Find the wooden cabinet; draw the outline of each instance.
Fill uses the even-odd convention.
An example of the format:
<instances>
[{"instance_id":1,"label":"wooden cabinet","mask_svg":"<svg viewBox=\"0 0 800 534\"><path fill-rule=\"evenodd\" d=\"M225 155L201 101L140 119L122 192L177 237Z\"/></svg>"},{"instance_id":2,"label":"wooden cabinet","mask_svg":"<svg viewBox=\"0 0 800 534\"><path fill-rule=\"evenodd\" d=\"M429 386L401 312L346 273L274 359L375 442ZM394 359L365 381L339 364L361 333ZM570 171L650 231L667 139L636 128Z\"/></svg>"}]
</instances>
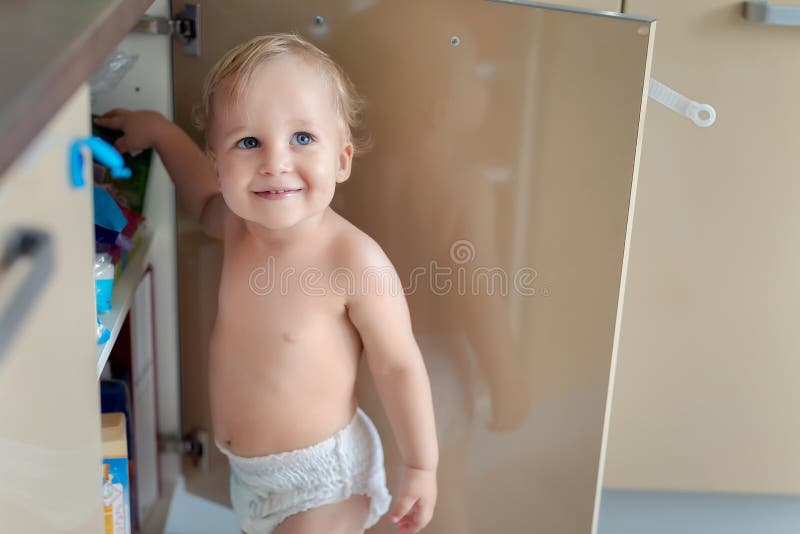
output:
<instances>
[{"instance_id":1,"label":"wooden cabinet","mask_svg":"<svg viewBox=\"0 0 800 534\"><path fill-rule=\"evenodd\" d=\"M114 289L113 312L100 317L114 334L108 343L98 347L95 328L94 233L91 154L84 150L83 185L75 186L69 173L70 152L75 141L91 135L91 115L116 106L157 109L171 117L170 36L125 36L151 2L136 0L113 2L98 0L71 7L71 13L59 13L63 6L50 6L47 20L60 27L42 30L40 41L26 53L26 64L7 87L19 93L3 93L2 126L21 124L17 138L12 130L4 130L4 149L25 143L19 139L31 125L44 124L38 134L3 172L0 178L0 234L4 254L16 231L31 230L46 236L49 246L42 255L23 255L11 266L5 263L0 268L0 320L14 327L2 330L0 357L0 514L3 532L98 534L103 532L99 375L124 318L138 299L135 292L146 269L152 271L155 353L156 375L165 391L158 393L163 412L158 419L161 433L177 432L177 403L169 401L173 393L177 399L177 360L177 297L175 263L175 212L173 187L158 158L154 158L145 201L146 239L134 253ZM129 47L132 40L139 62L115 91L90 99L88 77L117 46ZM2 19L25 25L42 7L3 6ZM29 287L26 306L8 306L21 286ZM168 3L160 0L150 11L167 17ZM44 276L41 283L25 284L30 271ZM60 100L73 82L81 86L64 101ZM49 108L60 108L49 120L45 114ZM139 447L153 455L153 443ZM152 391L146 392L144 403L154 398ZM12 39L10 26L2 39ZM149 493L155 492L150 478ZM11 53L6 46L3 59Z\"/></svg>"},{"instance_id":2,"label":"wooden cabinet","mask_svg":"<svg viewBox=\"0 0 800 534\"><path fill-rule=\"evenodd\" d=\"M407 271L441 254L455 261L452 246L469 237L494 264L519 272L539 266L543 274L542 298L514 300L515 326L490 314L472 328L475 339L503 341L505 331L518 330L527 347L517 355L537 382L536 414L514 438L504 442L479 426L472 404L468 349L461 338L447 339L438 357L460 361L439 365L439 391L452 391L453 399L445 401L443 419L470 426L452 433L449 454L438 531L464 531L459 524L516 532L529 527L534 515L539 528L585 532L592 521L605 402L631 198L633 194L643 97L653 36L651 21L569 14L482 2L463 7L457 0L418 3L404 12L397 2L341 2L338 9L330 3L306 3L288 11L282 2L207 2L205 58L171 57L171 37L127 34L130 24L105 43L104 57L116 46L139 57L136 66L113 92L98 96L91 105L84 85L0 182L1 230L28 223L44 225L55 247L54 273L0 364L3 437L0 441L0 485L9 484L13 498L0 497L0 512L9 531L96 533L102 532L100 493L100 420L97 390L98 350L94 340L93 246L91 188L74 189L66 178L66 150L73 136L89 135L89 112L101 113L115 107L156 109L172 119L172 61L182 67L183 91L177 91L178 123L187 126L186 114L204 72L226 47L256 33L301 28L339 56L376 98L385 97L383 124L374 124L396 150L361 163L376 178L350 186L346 213L392 249ZM152 168L145 207L151 238L118 296L117 316L122 317L133 297L139 271L153 266L159 434L174 435L207 424L203 355L212 317L220 248L201 239L191 224L181 226L182 242L177 244L173 187L157 158ZM394 60L397 81L424 80L434 91L421 84L399 94L381 73L388 61L359 42L361 35L380 41L379 51ZM212 469L199 474L224 503L226 466L212 450ZM189 364L179 367L176 256L181 245L183 294L182 351ZM137 19L149 2L128 0L108 3ZM618 1L569 1L573 7L619 11ZM147 14L169 17L169 1L158 0ZM417 317L446 315L416 301ZM467 157L453 151L441 162L438 146L459 146ZM430 72L409 67L408 57L422 57ZM410 231L434 238L425 249ZM317 29L317 16L324 8L328 27ZM430 323L429 340L439 334L435 319ZM423 203L402 195L426 193ZM426 37L408 42L409 31ZM470 499L492 505L473 508ZM408 188L407 175L421 182ZM103 0L89 3L102 12ZM435 51L438 63L425 55Z\"/></svg>"},{"instance_id":3,"label":"wooden cabinet","mask_svg":"<svg viewBox=\"0 0 800 534\"><path fill-rule=\"evenodd\" d=\"M742 3L717 0L687 3L628 0L625 12L656 17L659 25L653 60L653 77L702 102L713 104L718 114L716 124L704 130L659 105L650 106L647 113L611 419L605 479L607 488L625 488L787 494L800 494L800 424L798 374L800 291L796 230L800 220L800 192L797 125L800 114L800 72L798 27L757 25L742 18ZM800 1L780 3L800 7Z\"/></svg>"},{"instance_id":4,"label":"wooden cabinet","mask_svg":"<svg viewBox=\"0 0 800 534\"><path fill-rule=\"evenodd\" d=\"M429 368L441 432L440 497L436 517L425 532L520 532L587 533L591 529L629 209L634 189L638 136L654 28L649 21L531 9L527 4L450 0L378 1L356 5L348 0L294 3L242 0L234 3L200 2L206 35L200 59L174 54L176 122L191 132L190 112L205 72L233 45L265 32L296 30L334 55L369 101L366 117L376 148L355 163L353 175L336 195L337 210L381 243L405 282L426 266L446 265L467 279L474 268L536 269L544 293L534 297L510 291L506 301L499 292L462 289L436 293L430 272L420 278L424 286L408 298L416 335ZM180 224L181 374L183 431L209 426L206 353L216 307L221 246ZM469 368L471 358L483 360L485 369L501 367L503 361L524 362L517 371L530 374L534 398L532 416L519 431L503 438L485 430L488 413L474 414L473 399L488 409L487 389L473 391L471 372L482 381L486 371ZM185 465L186 488L198 496L228 505L227 460L212 447L207 472ZM367 392L358 400L382 433L390 488L394 486L400 454L379 401L363 376ZM453 253L462 243L477 253L463 262ZM395 532L396 527L385 520L373 532ZM194 525L183 530L199 533L204 525Z\"/></svg>"},{"instance_id":5,"label":"wooden cabinet","mask_svg":"<svg viewBox=\"0 0 800 534\"><path fill-rule=\"evenodd\" d=\"M545 2L545 4L553 5L556 4L561 7L569 9L574 8L586 10L613 12L622 12L622 0L558 0L560 1L549 2ZM537 2L530 2L534 4Z\"/></svg>"},{"instance_id":6,"label":"wooden cabinet","mask_svg":"<svg viewBox=\"0 0 800 534\"><path fill-rule=\"evenodd\" d=\"M0 485L4 487L0 507L4 532L34 532L97 533L102 531L102 505L100 490L100 411L95 358L96 348L94 325L95 310L93 269L94 239L90 166L84 166L84 186L73 186L66 165L72 142L89 134L89 93L85 84L74 94L0 180L0 228L6 240L16 229L33 228L49 236L51 255L27 261L50 262L48 275L0 355L0 419L3 423L0 442ZM5 273L2 297L7 298L13 289L6 286L20 283Z\"/></svg>"}]
</instances>

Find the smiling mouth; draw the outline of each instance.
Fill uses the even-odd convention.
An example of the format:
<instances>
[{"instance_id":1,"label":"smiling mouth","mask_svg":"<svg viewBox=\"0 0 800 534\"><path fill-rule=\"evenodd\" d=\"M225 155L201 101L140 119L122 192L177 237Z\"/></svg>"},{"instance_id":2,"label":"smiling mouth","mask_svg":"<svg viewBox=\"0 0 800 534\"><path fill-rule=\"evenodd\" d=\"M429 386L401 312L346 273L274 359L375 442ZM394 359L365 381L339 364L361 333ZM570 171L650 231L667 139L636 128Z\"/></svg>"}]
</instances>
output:
<instances>
[{"instance_id":1,"label":"smiling mouth","mask_svg":"<svg viewBox=\"0 0 800 534\"><path fill-rule=\"evenodd\" d=\"M275 188L275 189L260 191L255 192L256 195L262 198L273 199L277 199L286 198L294 195L302 191L302 188L295 189L285 188Z\"/></svg>"}]
</instances>

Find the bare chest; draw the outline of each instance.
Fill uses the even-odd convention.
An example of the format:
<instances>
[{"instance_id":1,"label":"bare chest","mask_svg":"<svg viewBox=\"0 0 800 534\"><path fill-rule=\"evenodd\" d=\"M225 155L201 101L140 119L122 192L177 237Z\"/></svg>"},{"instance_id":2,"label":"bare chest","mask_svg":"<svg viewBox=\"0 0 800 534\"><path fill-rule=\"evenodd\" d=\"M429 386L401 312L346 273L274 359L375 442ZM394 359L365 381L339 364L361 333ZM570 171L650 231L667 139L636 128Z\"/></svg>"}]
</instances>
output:
<instances>
[{"instance_id":1,"label":"bare chest","mask_svg":"<svg viewBox=\"0 0 800 534\"><path fill-rule=\"evenodd\" d=\"M217 332L233 343L246 343L250 346L256 345L270 351L291 351L293 347L305 350L327 347L332 350L353 351L358 343L357 334L347 315L346 294L329 283L337 270L324 262L259 253L243 247L226 250L220 283L217 327Z\"/></svg>"}]
</instances>

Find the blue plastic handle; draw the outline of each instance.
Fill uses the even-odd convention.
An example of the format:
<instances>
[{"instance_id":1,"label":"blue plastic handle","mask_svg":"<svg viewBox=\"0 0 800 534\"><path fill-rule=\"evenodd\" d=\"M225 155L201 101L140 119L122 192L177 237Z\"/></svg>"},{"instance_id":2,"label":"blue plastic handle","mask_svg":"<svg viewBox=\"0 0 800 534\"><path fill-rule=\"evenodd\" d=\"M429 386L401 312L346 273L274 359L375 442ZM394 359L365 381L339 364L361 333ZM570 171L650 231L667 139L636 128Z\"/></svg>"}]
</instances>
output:
<instances>
[{"instance_id":1,"label":"blue plastic handle","mask_svg":"<svg viewBox=\"0 0 800 534\"><path fill-rule=\"evenodd\" d=\"M83 173L83 156L80 148L87 146L95 158L102 164L110 169L111 175L115 178L131 178L131 170L125 167L123 158L114 147L98 137L92 136L80 139L73 142L70 155L70 174L73 187L79 188L84 186Z\"/></svg>"}]
</instances>

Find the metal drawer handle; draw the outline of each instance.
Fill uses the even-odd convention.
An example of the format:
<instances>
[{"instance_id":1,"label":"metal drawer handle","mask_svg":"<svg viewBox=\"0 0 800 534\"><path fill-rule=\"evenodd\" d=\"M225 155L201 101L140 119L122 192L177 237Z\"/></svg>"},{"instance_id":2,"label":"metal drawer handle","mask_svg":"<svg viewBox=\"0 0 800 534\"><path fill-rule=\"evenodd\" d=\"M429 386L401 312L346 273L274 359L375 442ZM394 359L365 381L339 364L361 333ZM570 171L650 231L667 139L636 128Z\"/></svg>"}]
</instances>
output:
<instances>
[{"instance_id":1,"label":"metal drawer handle","mask_svg":"<svg viewBox=\"0 0 800 534\"><path fill-rule=\"evenodd\" d=\"M800 26L800 6L779 6L771 5L766 1L745 1L743 15L745 19L752 22L773 25Z\"/></svg>"},{"instance_id":2,"label":"metal drawer handle","mask_svg":"<svg viewBox=\"0 0 800 534\"><path fill-rule=\"evenodd\" d=\"M0 360L3 358L6 348L35 302L38 295L44 286L53 269L54 261L53 248L49 235L41 231L27 228L14 231L0 253Z\"/></svg>"}]
</instances>

